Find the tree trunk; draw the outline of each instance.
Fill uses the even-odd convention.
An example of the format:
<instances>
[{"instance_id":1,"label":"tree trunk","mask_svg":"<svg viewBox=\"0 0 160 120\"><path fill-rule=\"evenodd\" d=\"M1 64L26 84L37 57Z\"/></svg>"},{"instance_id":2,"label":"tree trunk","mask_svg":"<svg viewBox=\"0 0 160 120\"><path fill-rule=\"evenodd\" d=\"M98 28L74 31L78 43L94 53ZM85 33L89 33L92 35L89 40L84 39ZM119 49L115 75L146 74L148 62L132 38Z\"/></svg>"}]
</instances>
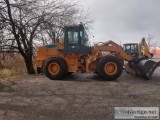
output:
<instances>
[{"instance_id":1,"label":"tree trunk","mask_svg":"<svg viewBox=\"0 0 160 120\"><path fill-rule=\"evenodd\" d=\"M36 73L34 69L32 60L32 56L26 56L28 57L24 57L25 62L28 74L35 74Z\"/></svg>"}]
</instances>

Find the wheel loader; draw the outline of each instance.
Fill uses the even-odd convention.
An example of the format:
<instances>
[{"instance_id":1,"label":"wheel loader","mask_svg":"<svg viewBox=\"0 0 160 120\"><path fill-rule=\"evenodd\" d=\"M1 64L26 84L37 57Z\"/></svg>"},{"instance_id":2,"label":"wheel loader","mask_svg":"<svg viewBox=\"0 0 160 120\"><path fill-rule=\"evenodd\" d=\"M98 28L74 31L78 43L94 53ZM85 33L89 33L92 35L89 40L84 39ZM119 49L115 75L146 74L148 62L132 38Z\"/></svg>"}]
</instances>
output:
<instances>
[{"instance_id":1,"label":"wheel loader","mask_svg":"<svg viewBox=\"0 0 160 120\"><path fill-rule=\"evenodd\" d=\"M133 73L141 76L146 79L150 79L155 69L160 66L160 62L155 62L148 59L152 56L149 52L149 49L144 39L143 38L140 44L134 43L124 44L124 47L123 47L112 41L102 42L97 43L92 46L90 46L88 38L87 33L83 24L67 26L64 27L64 38L56 41L55 43L49 45L41 46L38 49L37 55L36 59L37 73L43 72L49 79L54 80L62 79L66 75L70 74L74 72L85 73L96 73L100 76L105 80L116 80L122 74L124 62L122 61L127 61L126 67L125 69L127 73Z\"/></svg>"}]
</instances>

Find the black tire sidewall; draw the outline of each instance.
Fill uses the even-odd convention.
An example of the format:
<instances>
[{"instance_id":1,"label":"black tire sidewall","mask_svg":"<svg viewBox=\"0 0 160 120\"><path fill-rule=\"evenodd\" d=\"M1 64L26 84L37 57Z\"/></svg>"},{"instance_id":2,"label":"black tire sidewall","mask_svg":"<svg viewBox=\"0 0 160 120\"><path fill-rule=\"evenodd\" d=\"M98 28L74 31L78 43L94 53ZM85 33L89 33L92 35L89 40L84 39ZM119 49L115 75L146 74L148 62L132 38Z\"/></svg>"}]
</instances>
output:
<instances>
[{"instance_id":1,"label":"black tire sidewall","mask_svg":"<svg viewBox=\"0 0 160 120\"><path fill-rule=\"evenodd\" d=\"M114 56L109 56L102 58L99 62L98 68L98 72L101 77L105 80L115 80L122 74L123 68L122 61L121 63L122 60ZM105 70L104 69L104 68L107 62L108 63L109 62L114 62L117 66L117 71L114 75L110 75L106 74Z\"/></svg>"}]
</instances>

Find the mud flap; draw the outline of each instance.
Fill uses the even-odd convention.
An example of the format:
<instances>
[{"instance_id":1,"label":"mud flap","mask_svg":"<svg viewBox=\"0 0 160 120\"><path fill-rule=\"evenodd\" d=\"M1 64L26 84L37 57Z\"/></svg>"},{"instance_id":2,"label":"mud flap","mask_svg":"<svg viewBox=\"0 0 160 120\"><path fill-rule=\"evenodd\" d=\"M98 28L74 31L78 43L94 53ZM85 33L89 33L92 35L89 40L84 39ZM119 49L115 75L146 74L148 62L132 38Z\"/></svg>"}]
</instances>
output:
<instances>
[{"instance_id":1,"label":"mud flap","mask_svg":"<svg viewBox=\"0 0 160 120\"><path fill-rule=\"evenodd\" d=\"M152 60L142 60L136 63L134 62L130 62L129 61L128 66L132 71L134 71L135 74L140 76L144 78L149 80L150 78L151 80L152 75L154 72L156 68L160 66L160 62L156 62ZM126 72L128 72L127 69Z\"/></svg>"}]
</instances>

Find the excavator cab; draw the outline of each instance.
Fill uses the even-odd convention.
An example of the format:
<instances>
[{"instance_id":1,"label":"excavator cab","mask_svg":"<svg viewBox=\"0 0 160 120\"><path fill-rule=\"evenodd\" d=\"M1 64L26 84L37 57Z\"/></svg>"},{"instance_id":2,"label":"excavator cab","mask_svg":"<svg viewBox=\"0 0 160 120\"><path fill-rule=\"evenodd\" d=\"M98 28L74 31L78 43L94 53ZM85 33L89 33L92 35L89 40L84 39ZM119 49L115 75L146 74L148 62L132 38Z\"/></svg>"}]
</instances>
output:
<instances>
[{"instance_id":1,"label":"excavator cab","mask_svg":"<svg viewBox=\"0 0 160 120\"><path fill-rule=\"evenodd\" d=\"M81 24L77 26L76 25L74 26L68 26L70 27L66 26L64 29L64 53L67 54L91 54L91 45L90 47L88 36L85 30L83 25Z\"/></svg>"},{"instance_id":2,"label":"excavator cab","mask_svg":"<svg viewBox=\"0 0 160 120\"><path fill-rule=\"evenodd\" d=\"M138 57L139 54L138 49L138 44L136 43L131 43L127 44L124 44L123 47L125 52L129 55L131 55L135 57Z\"/></svg>"}]
</instances>

